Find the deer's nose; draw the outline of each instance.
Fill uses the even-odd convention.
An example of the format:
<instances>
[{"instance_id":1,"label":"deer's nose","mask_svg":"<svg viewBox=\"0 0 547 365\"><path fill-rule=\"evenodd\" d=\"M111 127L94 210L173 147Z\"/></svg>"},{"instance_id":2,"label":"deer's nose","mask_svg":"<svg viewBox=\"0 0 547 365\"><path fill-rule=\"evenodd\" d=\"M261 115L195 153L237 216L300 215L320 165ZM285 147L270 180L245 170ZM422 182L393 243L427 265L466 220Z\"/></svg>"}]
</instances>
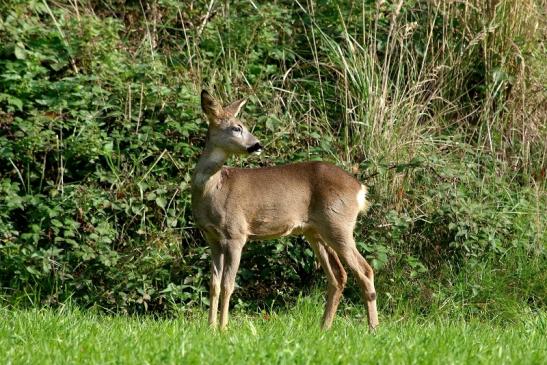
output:
<instances>
[{"instance_id":1,"label":"deer's nose","mask_svg":"<svg viewBox=\"0 0 547 365\"><path fill-rule=\"evenodd\" d=\"M259 153L263 150L263 146L258 142L247 148L247 152L250 153Z\"/></svg>"}]
</instances>

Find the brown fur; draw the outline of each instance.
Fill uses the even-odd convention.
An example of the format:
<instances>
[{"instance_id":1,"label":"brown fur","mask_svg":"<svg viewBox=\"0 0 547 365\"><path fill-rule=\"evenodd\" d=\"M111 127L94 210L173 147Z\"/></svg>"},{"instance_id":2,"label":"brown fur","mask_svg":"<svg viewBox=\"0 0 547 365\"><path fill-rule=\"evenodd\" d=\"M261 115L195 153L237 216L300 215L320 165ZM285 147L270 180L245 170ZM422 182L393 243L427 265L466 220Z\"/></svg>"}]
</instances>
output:
<instances>
[{"instance_id":1,"label":"brown fur","mask_svg":"<svg viewBox=\"0 0 547 365\"><path fill-rule=\"evenodd\" d=\"M219 298L221 303L221 329L227 325L229 300L232 293L243 246L249 240L274 238L294 234L304 235L308 239L326 274L329 288L323 323L324 329L331 326L347 277L341 262L345 263L356 276L368 306L369 324L372 329L378 325L373 274L372 269L356 249L353 237L353 231L358 214L367 205L358 203L358 193L366 194L366 189L352 176L332 164L321 162L307 162L266 168L246 169L222 167L229 155L244 153L250 148L258 146L259 142L236 117L245 101L238 101L224 108L207 93L202 91L202 107L210 122L205 150L197 165L192 182L192 206L195 219L210 245L212 254L211 301L209 323L215 327Z\"/></svg>"}]
</instances>

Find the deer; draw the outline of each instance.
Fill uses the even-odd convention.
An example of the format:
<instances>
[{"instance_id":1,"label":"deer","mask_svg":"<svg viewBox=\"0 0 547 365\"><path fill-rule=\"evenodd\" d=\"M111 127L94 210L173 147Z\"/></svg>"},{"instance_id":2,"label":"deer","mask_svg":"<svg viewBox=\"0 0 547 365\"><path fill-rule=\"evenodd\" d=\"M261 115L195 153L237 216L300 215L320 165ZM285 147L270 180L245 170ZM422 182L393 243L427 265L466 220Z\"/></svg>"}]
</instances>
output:
<instances>
[{"instance_id":1,"label":"deer","mask_svg":"<svg viewBox=\"0 0 547 365\"><path fill-rule=\"evenodd\" d=\"M319 161L295 163L271 167L251 168L239 168L223 166L231 156L239 155L258 154L264 149L260 142L237 117L246 102L244 98L224 106L204 89L201 93L201 107L208 121L208 130L204 149L195 167L191 182L191 198L194 221L210 247L211 255L210 304L208 316L209 325L213 328L225 329L228 322L229 302L235 286L235 281L243 249L248 241L264 240L293 235L303 236L310 245L327 278L327 299L321 324L324 330L331 328L347 279L344 263L356 278L361 290L362 297L367 306L369 328L373 330L379 325L378 319L373 269L357 249L353 233L359 213L368 209L367 187L341 168L329 163ZM216 324L220 303L220 325Z\"/></svg>"}]
</instances>

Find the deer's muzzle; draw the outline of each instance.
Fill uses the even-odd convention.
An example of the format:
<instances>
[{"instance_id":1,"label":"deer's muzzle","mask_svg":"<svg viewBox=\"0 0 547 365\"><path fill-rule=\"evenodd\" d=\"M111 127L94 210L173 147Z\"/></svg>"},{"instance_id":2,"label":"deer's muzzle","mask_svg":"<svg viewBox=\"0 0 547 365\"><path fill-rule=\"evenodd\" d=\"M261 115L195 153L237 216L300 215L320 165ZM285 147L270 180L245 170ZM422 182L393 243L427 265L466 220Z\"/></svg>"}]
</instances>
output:
<instances>
[{"instance_id":1,"label":"deer's muzzle","mask_svg":"<svg viewBox=\"0 0 547 365\"><path fill-rule=\"evenodd\" d=\"M259 154L263 150L263 146L258 142L253 145L247 148L247 152L250 153L255 153Z\"/></svg>"}]
</instances>

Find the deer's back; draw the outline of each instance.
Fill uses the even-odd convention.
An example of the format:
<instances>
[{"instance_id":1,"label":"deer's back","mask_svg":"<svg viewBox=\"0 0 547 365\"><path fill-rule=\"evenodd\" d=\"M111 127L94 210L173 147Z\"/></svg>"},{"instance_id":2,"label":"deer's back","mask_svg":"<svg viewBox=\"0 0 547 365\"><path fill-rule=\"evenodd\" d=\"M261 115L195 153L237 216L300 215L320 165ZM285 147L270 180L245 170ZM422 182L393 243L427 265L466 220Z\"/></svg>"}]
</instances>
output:
<instances>
[{"instance_id":1,"label":"deer's back","mask_svg":"<svg viewBox=\"0 0 547 365\"><path fill-rule=\"evenodd\" d=\"M337 166L322 162L306 162L272 167L251 169L224 168L222 188L226 190L223 211L227 212L223 222L227 228L236 227L236 231L245 230L250 237L262 238L275 237L304 231L311 224L325 224L330 220L355 220L360 208L356 199L362 185L355 178Z\"/></svg>"}]
</instances>

